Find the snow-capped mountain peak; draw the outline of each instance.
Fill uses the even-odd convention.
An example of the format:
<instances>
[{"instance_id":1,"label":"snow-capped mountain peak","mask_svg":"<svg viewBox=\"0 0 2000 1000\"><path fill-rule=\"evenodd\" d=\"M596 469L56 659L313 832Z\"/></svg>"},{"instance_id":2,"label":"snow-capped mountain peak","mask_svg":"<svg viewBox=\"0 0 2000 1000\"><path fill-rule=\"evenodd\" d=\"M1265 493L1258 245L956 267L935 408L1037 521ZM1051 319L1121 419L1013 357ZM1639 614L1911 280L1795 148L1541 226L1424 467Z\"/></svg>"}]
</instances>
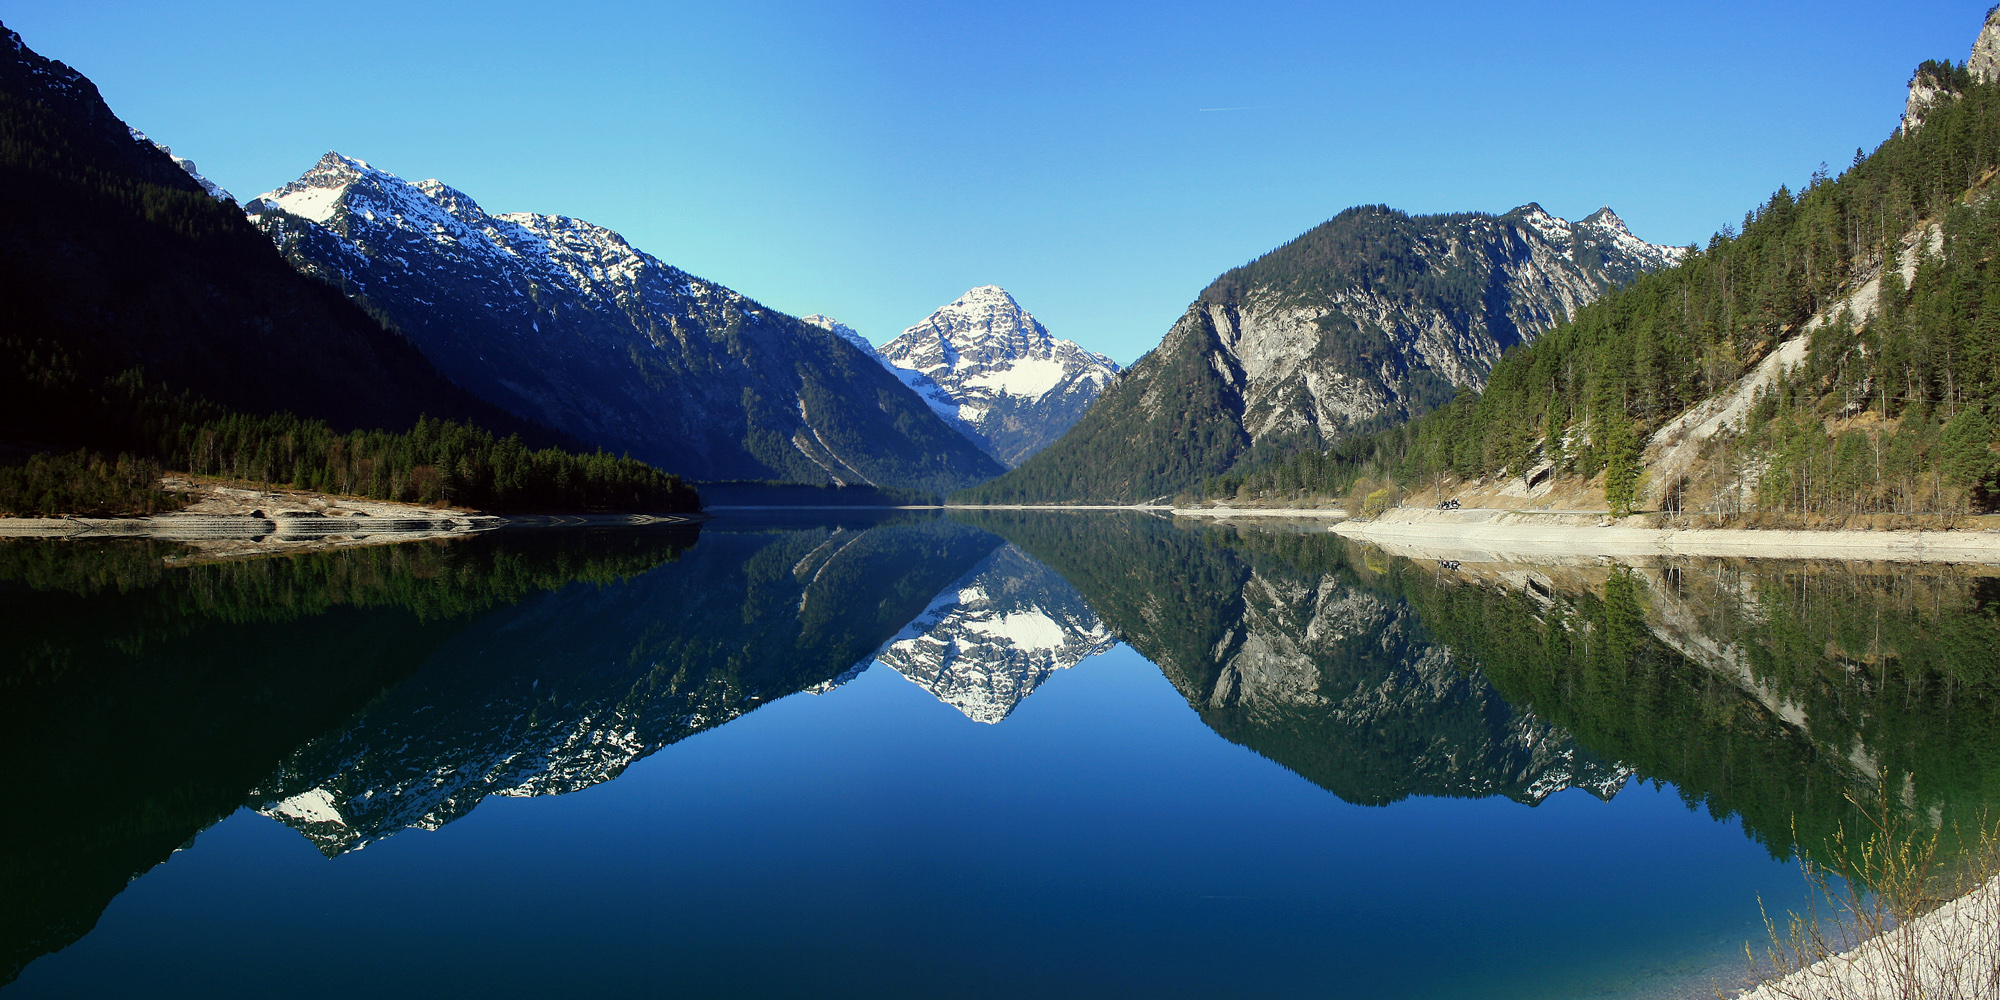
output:
<instances>
[{"instance_id":1,"label":"snow-capped mountain peak","mask_svg":"<svg viewBox=\"0 0 2000 1000\"><path fill-rule=\"evenodd\" d=\"M908 327L890 346L903 345L894 353L898 360L920 360L926 372L936 376L938 367L954 369L966 364L991 364L1025 358L1050 358L1057 344L1045 326L1024 310L1010 294L997 286L987 285L971 289L918 324Z\"/></svg>"},{"instance_id":2,"label":"snow-capped mountain peak","mask_svg":"<svg viewBox=\"0 0 2000 1000\"><path fill-rule=\"evenodd\" d=\"M1111 648L1118 642L1108 626L1092 612L1080 596L1060 575L1008 544L934 598L924 612L882 646L875 658L976 722L998 723L1051 674Z\"/></svg>"},{"instance_id":3,"label":"snow-capped mountain peak","mask_svg":"<svg viewBox=\"0 0 2000 1000\"><path fill-rule=\"evenodd\" d=\"M926 375L951 395L957 417L971 429L975 441L1004 463L1014 465L1062 435L1120 370L1108 357L1090 352L1072 341L1057 338L1002 287L987 285L973 288L881 347L878 353L890 366Z\"/></svg>"}]
</instances>

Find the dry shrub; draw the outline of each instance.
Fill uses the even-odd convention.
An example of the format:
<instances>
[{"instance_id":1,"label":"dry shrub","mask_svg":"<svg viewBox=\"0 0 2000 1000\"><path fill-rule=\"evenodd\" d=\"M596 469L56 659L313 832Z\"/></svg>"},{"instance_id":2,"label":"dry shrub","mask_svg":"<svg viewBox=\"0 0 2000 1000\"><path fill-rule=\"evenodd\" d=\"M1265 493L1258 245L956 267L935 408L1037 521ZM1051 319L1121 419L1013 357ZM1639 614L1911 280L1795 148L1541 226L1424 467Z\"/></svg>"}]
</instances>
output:
<instances>
[{"instance_id":1,"label":"dry shrub","mask_svg":"<svg viewBox=\"0 0 2000 1000\"><path fill-rule=\"evenodd\" d=\"M1806 913L1791 912L1782 931L1767 913L1765 920L1771 943L1761 964L1746 945L1753 975L1767 981L1741 996L1750 1000L1985 1000L2000 993L2000 825L1983 820L1967 834L1954 823L1916 830L1884 801L1880 808L1867 810L1875 829L1853 854L1841 833L1835 835L1831 856L1856 859L1840 873L1806 859L1801 866L1813 892Z\"/></svg>"}]
</instances>

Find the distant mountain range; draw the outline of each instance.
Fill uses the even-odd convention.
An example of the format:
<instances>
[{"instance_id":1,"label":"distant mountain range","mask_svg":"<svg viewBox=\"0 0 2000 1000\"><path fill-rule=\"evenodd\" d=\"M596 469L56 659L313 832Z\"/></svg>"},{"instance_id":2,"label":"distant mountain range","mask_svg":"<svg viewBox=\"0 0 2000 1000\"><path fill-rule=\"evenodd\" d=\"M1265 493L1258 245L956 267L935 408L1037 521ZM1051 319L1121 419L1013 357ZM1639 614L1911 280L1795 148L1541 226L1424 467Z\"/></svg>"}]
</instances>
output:
<instances>
[{"instance_id":1,"label":"distant mountain range","mask_svg":"<svg viewBox=\"0 0 2000 1000\"><path fill-rule=\"evenodd\" d=\"M965 495L984 502L1141 501L1189 489L1247 459L1309 448L1404 420L1448 401L1461 389L1479 389L1501 353L1564 321L1604 292L1676 260L1683 251L1638 240L1608 208L1578 223L1564 222L1531 203L1500 216L1474 213L1414 217L1379 205L1351 209L1253 262L1225 273L1200 294L1158 347L1133 365L1066 435L1007 475Z\"/></svg>"},{"instance_id":2,"label":"distant mountain range","mask_svg":"<svg viewBox=\"0 0 2000 1000\"><path fill-rule=\"evenodd\" d=\"M674 561L617 585L571 587L535 596L466 627L434 651L419 670L333 731L298 747L248 797L253 808L296 829L331 857L409 828L436 829L467 814L488 796L527 797L567 793L610 780L643 757L793 693L834 687L921 609L923 597L966 573L999 543L989 534L947 521L854 528L734 531L704 526L698 543Z\"/></svg>"},{"instance_id":3,"label":"distant mountain range","mask_svg":"<svg viewBox=\"0 0 2000 1000\"><path fill-rule=\"evenodd\" d=\"M576 219L527 213L489 215L466 195L434 179L412 183L355 159L331 152L298 179L249 203L249 215L299 271L330 283L410 337L447 375L487 401L603 447L697 479L762 479L948 490L987 479L1001 468L866 355L836 336L639 252L615 232Z\"/></svg>"},{"instance_id":4,"label":"distant mountain range","mask_svg":"<svg viewBox=\"0 0 2000 1000\"><path fill-rule=\"evenodd\" d=\"M1043 520L981 519L978 524L1021 540L1013 545L970 525L945 521L852 528L702 532L701 542L675 560L623 585L544 593L462 631L434 651L424 667L340 729L299 748L249 795L253 808L300 831L330 857L411 828L436 829L469 813L484 797L562 794L613 779L642 757L792 693L826 694L877 664L890 668L977 723L1000 723L1053 674L1126 641L1156 663L1210 727L1355 802L1382 804L1415 794L1506 797L1532 804L1571 786L1608 799L1632 772L1579 750L1563 730L1508 706L1476 672L1463 671L1449 649L1431 643L1408 604L1340 579L1250 557L1154 518L1055 527ZM1162 574L1201 582L1179 591L1154 585ZM1094 592L1101 615L1064 573ZM913 595L928 587L937 594L918 610Z\"/></svg>"}]
</instances>

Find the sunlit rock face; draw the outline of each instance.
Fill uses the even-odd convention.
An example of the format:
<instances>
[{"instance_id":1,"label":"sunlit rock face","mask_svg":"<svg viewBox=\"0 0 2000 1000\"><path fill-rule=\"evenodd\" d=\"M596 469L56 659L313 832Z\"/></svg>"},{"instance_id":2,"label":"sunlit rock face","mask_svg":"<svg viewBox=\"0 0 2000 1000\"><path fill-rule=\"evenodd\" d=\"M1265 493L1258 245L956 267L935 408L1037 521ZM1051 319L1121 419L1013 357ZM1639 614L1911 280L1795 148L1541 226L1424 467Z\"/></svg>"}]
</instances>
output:
<instances>
[{"instance_id":1,"label":"sunlit rock face","mask_svg":"<svg viewBox=\"0 0 2000 1000\"><path fill-rule=\"evenodd\" d=\"M1464 797L1498 795L1533 804L1573 786L1609 798L1632 772L1580 749L1569 731L1504 699L1479 669L1470 669L1426 627L1412 602L1359 567L1345 540L1327 533L1248 535L1142 515L1061 516L997 512L969 517L1066 576L1118 639L1153 663L1209 727L1353 803L1384 804L1415 795Z\"/></svg>"},{"instance_id":2,"label":"sunlit rock face","mask_svg":"<svg viewBox=\"0 0 2000 1000\"><path fill-rule=\"evenodd\" d=\"M975 721L992 724L1005 719L1023 700L1054 673L1111 648L1117 640L1062 577L1009 545L995 552L985 563L938 595L926 610L882 649L877 659Z\"/></svg>"},{"instance_id":3,"label":"sunlit rock face","mask_svg":"<svg viewBox=\"0 0 2000 1000\"><path fill-rule=\"evenodd\" d=\"M1685 250L1642 241L1609 207L1571 223L1531 203L1499 215L1474 212L1415 216L1382 206L1355 207L1209 284L1168 331L1160 344L1108 385L1090 410L1059 440L983 490L993 497L1034 502L1089 500L1130 502L1172 497L1232 468L1247 455L1316 448L1409 419L1450 401L1462 389L1480 389L1503 352L1573 318L1579 310L1610 290L1679 260Z\"/></svg>"}]
</instances>

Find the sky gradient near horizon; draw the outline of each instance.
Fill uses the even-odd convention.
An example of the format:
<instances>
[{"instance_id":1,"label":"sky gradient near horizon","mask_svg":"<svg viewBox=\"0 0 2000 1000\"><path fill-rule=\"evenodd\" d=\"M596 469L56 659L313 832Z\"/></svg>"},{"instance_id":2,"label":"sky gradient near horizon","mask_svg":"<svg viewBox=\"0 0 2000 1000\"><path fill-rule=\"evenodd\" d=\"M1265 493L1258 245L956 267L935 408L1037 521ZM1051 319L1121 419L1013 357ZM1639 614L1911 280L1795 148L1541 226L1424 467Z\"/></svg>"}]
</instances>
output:
<instances>
[{"instance_id":1,"label":"sky gradient near horizon","mask_svg":"<svg viewBox=\"0 0 2000 1000\"><path fill-rule=\"evenodd\" d=\"M1987 2L1682 4L1488 3L1332 4L809 3L533 5L357 2L334 6L193 0L175 4L66 0L0 4L0 18L34 49L91 76L115 111L244 200L287 182L332 148L409 179L439 177L491 210L572 215L619 231L641 250L791 314L829 313L880 343L976 284L1003 285L1055 332L1127 364L1151 348L1207 282L1355 204L1383 203L1412 212L1501 211L1532 201L1570 220L1610 204L1642 239L1695 243L1826 162L1836 173L1895 129L1910 71L1924 58L1966 58Z\"/></svg>"}]
</instances>

